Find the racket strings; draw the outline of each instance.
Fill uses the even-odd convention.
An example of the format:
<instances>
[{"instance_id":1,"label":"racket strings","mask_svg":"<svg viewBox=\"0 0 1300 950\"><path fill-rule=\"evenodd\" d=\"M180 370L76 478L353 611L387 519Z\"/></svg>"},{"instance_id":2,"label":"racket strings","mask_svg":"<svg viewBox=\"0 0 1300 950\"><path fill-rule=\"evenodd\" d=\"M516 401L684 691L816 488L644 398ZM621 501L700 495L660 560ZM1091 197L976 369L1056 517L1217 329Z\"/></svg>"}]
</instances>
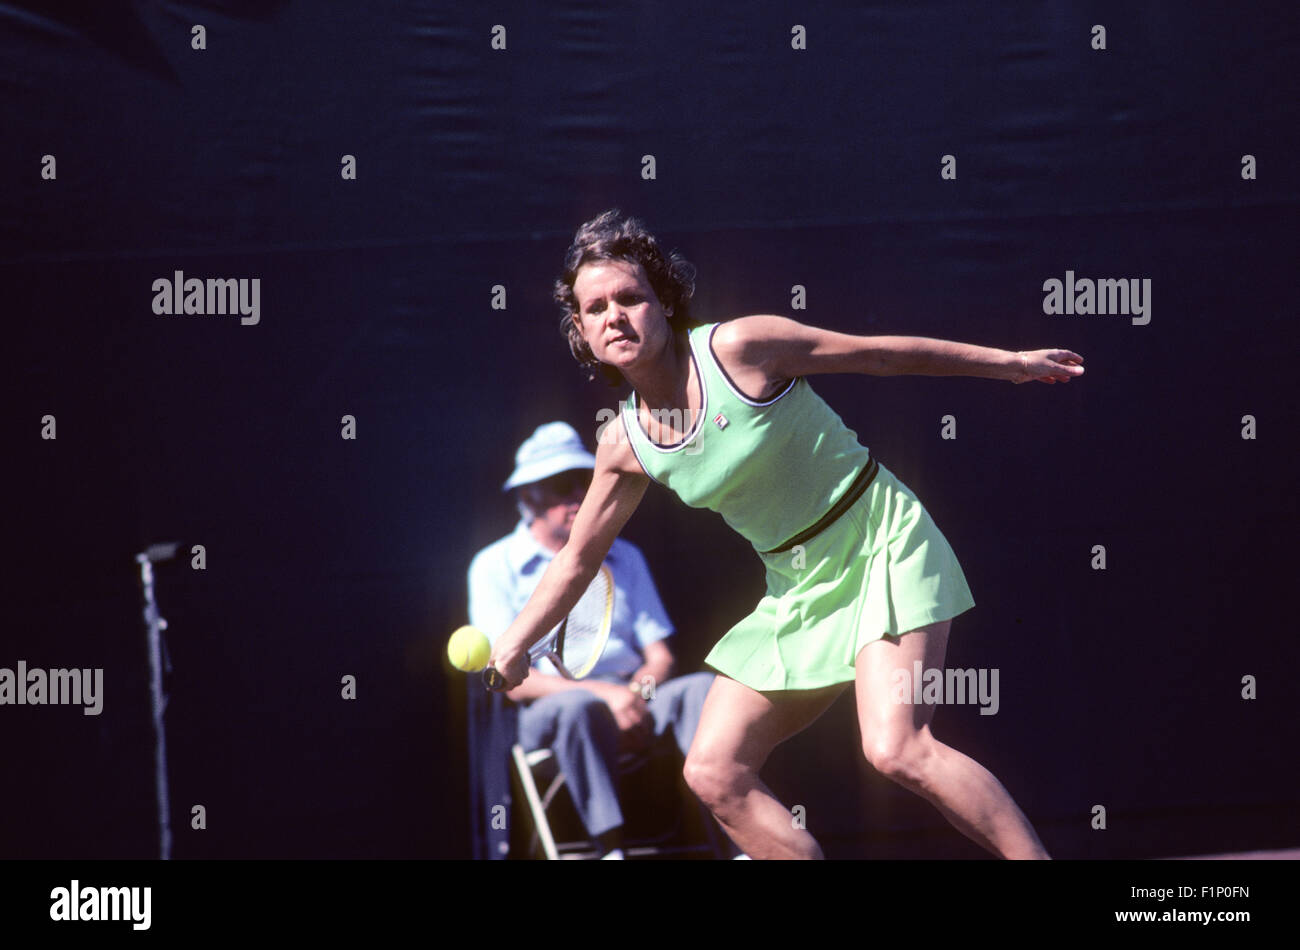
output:
<instances>
[{"instance_id":1,"label":"racket strings","mask_svg":"<svg viewBox=\"0 0 1300 950\"><path fill-rule=\"evenodd\" d=\"M561 660L567 668L575 673L595 663L596 654L603 646L612 604L612 590L607 571L601 569L569 614L560 649Z\"/></svg>"}]
</instances>

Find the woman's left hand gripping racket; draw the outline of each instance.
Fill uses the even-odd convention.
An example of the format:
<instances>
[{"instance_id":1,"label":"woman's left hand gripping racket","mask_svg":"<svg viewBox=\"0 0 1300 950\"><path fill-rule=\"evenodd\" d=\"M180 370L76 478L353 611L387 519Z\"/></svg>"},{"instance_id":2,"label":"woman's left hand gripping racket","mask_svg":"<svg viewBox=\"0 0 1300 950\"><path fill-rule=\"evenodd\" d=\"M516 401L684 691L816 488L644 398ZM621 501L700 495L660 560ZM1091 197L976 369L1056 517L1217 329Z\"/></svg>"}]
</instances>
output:
<instances>
[{"instance_id":1,"label":"woman's left hand gripping racket","mask_svg":"<svg viewBox=\"0 0 1300 950\"><path fill-rule=\"evenodd\" d=\"M602 565L576 604L557 629L529 651L530 661L534 662L543 656L549 659L561 675L572 680L582 679L590 673L604 650L611 629L614 595L613 577L607 566ZM506 687L506 679L494 668L490 666L483 671L484 684L489 690L500 691Z\"/></svg>"}]
</instances>

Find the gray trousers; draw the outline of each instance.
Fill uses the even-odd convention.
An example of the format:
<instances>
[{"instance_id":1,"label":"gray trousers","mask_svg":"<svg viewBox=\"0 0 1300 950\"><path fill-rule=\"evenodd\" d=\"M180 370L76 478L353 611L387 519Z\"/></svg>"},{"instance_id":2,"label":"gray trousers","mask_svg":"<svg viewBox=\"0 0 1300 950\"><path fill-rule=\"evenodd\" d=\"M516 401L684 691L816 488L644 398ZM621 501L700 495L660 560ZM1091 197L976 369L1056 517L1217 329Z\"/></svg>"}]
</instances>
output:
<instances>
[{"instance_id":1,"label":"gray trousers","mask_svg":"<svg viewBox=\"0 0 1300 950\"><path fill-rule=\"evenodd\" d=\"M519 711L519 741L526 751L550 747L566 779L574 804L591 838L623 826L623 817L617 798L618 727L609 706L592 692L574 688L544 696ZM656 739L671 729L676 743L684 757L688 751L699 722L703 701L714 679L713 673L693 673L656 685L653 698L646 703Z\"/></svg>"}]
</instances>

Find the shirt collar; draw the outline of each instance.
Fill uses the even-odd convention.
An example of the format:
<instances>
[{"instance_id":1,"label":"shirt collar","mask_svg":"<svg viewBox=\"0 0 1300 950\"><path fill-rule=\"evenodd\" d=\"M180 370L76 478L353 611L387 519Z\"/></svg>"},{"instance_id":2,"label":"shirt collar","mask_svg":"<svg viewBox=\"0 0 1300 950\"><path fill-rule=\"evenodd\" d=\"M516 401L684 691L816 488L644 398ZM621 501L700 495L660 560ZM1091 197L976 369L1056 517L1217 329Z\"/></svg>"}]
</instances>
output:
<instances>
[{"instance_id":1,"label":"shirt collar","mask_svg":"<svg viewBox=\"0 0 1300 950\"><path fill-rule=\"evenodd\" d=\"M530 573L538 561L549 561L553 555L540 546L521 518L508 540L506 553L509 567L514 574Z\"/></svg>"},{"instance_id":2,"label":"shirt collar","mask_svg":"<svg viewBox=\"0 0 1300 950\"><path fill-rule=\"evenodd\" d=\"M532 535L527 525L521 519L510 536L507 545L507 558L510 569L517 574L530 573L552 560L554 553L542 547ZM614 553L612 548L607 557L608 561L614 561Z\"/></svg>"}]
</instances>

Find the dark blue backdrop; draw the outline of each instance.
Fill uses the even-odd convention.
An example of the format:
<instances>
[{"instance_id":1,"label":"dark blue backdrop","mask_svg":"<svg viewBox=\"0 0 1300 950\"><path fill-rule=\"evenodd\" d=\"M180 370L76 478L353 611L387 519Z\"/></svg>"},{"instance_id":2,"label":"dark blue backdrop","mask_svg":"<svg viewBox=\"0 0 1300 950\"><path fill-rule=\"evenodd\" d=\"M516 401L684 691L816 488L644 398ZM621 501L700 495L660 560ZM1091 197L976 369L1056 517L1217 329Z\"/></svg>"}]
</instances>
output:
<instances>
[{"instance_id":1,"label":"dark blue backdrop","mask_svg":"<svg viewBox=\"0 0 1300 950\"><path fill-rule=\"evenodd\" d=\"M174 667L168 718L176 857L468 857L465 680L441 659L445 634L465 620L464 571L474 551L512 528L513 508L499 492L517 445L538 423L562 417L589 434L613 394L579 375L558 334L548 289L574 227L611 205L636 213L700 266L697 312L707 319L774 311L844 331L941 337L1012 349L1065 346L1086 356L1088 376L1065 387L932 378L820 378L814 383L882 461L920 494L961 559L979 606L954 622L949 665L1000 669L1001 712L982 718L974 706L940 708L935 732L988 765L1009 787L1058 857L1140 857L1300 845L1292 615L1296 407L1292 393L1299 25L1292 2L1208 11L1181 4L806 4L504 3L472 11L437 3L101 2L73 14L23 0L0 4L0 220L6 312L4 438L11 527L0 666L104 668L105 710L1 706L0 856L145 858L155 853L147 667L133 554L155 540L205 545L208 568L160 567L159 595ZM981 856L928 805L874 775L860 759L850 700L773 757L769 784L806 814L830 856ZM627 530L655 570L690 666L762 593L759 562L719 521L653 489ZM152 281L174 273L261 279L261 321L154 315ZM1043 314L1043 283L1066 274L1152 280L1151 320ZM807 287L808 311L791 311L792 285ZM191 805L206 806L207 830L189 828ZM356 416L358 439L340 439L342 415ZM57 440L39 438L44 414L56 416ZM1258 699L1240 698L1244 675L1258 677ZM945 414L957 417L958 439L939 438ZM1258 179L1242 180L1242 155L1256 156ZM341 156L356 156L357 180L340 177ZM792 25L807 27L807 50L791 48ZM1094 544L1107 547L1107 570L1090 568ZM357 677L357 699L340 698L342 676ZM957 179L940 179L944 154L956 156ZM206 50L191 49L192 25L206 26ZM1243 415L1257 418L1258 439L1241 438ZM495 284L507 287L507 310L491 309ZM1107 830L1090 827L1096 804L1108 808ZM506 50L491 49L493 25L506 26ZM1091 48L1093 24L1106 26L1106 49Z\"/></svg>"}]
</instances>

